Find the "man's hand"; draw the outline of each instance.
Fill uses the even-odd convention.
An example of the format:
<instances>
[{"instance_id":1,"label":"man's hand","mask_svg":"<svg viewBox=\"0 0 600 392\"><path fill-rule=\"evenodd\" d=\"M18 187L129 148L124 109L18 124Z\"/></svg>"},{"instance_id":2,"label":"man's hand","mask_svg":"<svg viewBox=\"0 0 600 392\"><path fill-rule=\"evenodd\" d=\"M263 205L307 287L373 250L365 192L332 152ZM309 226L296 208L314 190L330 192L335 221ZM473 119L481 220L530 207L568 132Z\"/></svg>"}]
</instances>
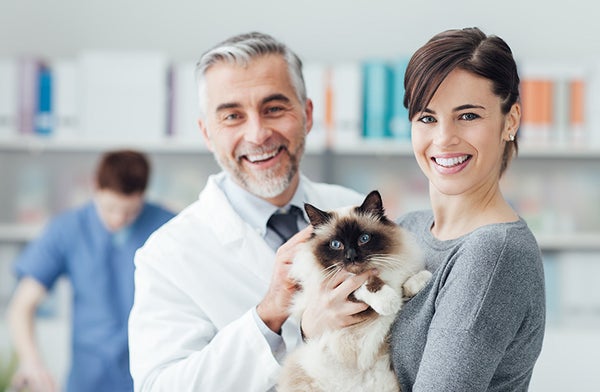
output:
<instances>
[{"instance_id":1,"label":"man's hand","mask_svg":"<svg viewBox=\"0 0 600 392\"><path fill-rule=\"evenodd\" d=\"M24 390L31 392L57 392L58 390L54 379L48 370L41 362L35 361L25 362L20 364L13 378L11 386L17 391Z\"/></svg>"},{"instance_id":2,"label":"man's hand","mask_svg":"<svg viewBox=\"0 0 600 392\"><path fill-rule=\"evenodd\" d=\"M274 269L270 285L266 295L257 307L257 314L272 331L279 333L283 324L289 316L289 309L292 297L296 289L296 282L289 278L289 272L294 258L296 254L298 245L307 240L312 232L312 226L308 227L300 231L279 248L276 253Z\"/></svg>"},{"instance_id":3,"label":"man's hand","mask_svg":"<svg viewBox=\"0 0 600 392\"><path fill-rule=\"evenodd\" d=\"M358 313L365 311L370 306L362 302L357 302L349 299L350 294L363 285L369 277L378 273L374 270L363 272L361 275L355 275L348 272L341 272L337 274L330 280L323 282L319 292L308 299L308 305L302 317L301 327L303 334L306 338L317 337L327 330L336 330L356 324L363 321L367 317Z\"/></svg>"}]
</instances>

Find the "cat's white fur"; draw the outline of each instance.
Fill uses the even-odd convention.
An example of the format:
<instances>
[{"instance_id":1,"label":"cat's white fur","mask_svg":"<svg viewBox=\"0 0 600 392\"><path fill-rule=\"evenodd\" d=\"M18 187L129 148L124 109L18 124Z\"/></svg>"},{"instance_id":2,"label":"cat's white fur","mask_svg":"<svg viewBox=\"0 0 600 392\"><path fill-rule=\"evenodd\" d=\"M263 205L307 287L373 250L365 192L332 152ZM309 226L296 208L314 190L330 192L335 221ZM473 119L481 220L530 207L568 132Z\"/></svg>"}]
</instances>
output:
<instances>
[{"instance_id":1,"label":"cat's white fur","mask_svg":"<svg viewBox=\"0 0 600 392\"><path fill-rule=\"evenodd\" d=\"M288 355L283 367L277 391L315 391L330 392L357 391L398 392L399 388L396 377L391 368L387 339L388 332L396 314L401 308L404 297L412 297L428 283L431 273L425 270L420 253L409 233L399 228L398 232L402 237L402 248L398 256L398 261L393 268L379 268L379 277L386 283L378 292L370 292L364 285L354 292L355 297L371 306L378 314L366 321L340 330L327 331L317 338L311 339ZM293 318L299 321L307 305L307 298L317 293L324 278L322 267L315 258L309 241L303 244L296 256L289 274L301 284L302 290L295 295L291 311ZM341 216L348 213L349 208L335 211Z\"/></svg>"}]
</instances>

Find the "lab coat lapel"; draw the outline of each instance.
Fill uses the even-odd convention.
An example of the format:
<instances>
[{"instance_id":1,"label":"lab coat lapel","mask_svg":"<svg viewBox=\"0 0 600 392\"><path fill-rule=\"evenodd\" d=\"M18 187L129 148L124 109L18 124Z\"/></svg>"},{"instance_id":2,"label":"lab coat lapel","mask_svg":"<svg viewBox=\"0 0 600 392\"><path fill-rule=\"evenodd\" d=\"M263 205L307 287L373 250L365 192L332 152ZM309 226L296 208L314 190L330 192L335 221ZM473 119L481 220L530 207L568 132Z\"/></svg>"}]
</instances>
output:
<instances>
[{"instance_id":1,"label":"lab coat lapel","mask_svg":"<svg viewBox=\"0 0 600 392\"><path fill-rule=\"evenodd\" d=\"M227 249L228 257L232 257L240 267L245 269L263 281L270 282L274 261L275 254L262 237L236 213L223 192L217 185L215 179L211 176L204 191L200 194L200 200L207 217L212 222L211 226L216 236L221 242L223 249Z\"/></svg>"}]
</instances>

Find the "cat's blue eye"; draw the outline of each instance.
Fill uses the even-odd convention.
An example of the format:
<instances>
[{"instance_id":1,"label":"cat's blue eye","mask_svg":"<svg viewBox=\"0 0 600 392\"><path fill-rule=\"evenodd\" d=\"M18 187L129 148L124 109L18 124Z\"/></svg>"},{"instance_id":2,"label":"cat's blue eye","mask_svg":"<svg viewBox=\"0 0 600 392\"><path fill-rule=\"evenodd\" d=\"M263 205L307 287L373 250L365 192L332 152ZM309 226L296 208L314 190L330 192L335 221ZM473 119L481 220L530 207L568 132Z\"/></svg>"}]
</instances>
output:
<instances>
[{"instance_id":1,"label":"cat's blue eye","mask_svg":"<svg viewBox=\"0 0 600 392\"><path fill-rule=\"evenodd\" d=\"M331 240L329 245L331 249L337 250L342 249L343 245L342 245L341 241L337 240Z\"/></svg>"},{"instance_id":2,"label":"cat's blue eye","mask_svg":"<svg viewBox=\"0 0 600 392\"><path fill-rule=\"evenodd\" d=\"M361 245L364 244L370 241L371 237L371 235L367 233L363 233L359 238L358 242L360 246Z\"/></svg>"}]
</instances>

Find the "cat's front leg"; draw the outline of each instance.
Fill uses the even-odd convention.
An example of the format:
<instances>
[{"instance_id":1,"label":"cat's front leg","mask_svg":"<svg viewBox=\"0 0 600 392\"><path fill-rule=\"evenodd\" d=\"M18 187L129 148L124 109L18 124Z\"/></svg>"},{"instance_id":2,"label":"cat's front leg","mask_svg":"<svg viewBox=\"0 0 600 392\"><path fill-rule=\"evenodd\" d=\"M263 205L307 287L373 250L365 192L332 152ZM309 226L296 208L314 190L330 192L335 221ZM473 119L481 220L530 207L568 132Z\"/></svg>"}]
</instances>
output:
<instances>
[{"instance_id":1,"label":"cat's front leg","mask_svg":"<svg viewBox=\"0 0 600 392\"><path fill-rule=\"evenodd\" d=\"M405 281L403 285L404 295L409 298L411 298L417 294L429 281L432 275L428 270L423 270L413 275Z\"/></svg>"},{"instance_id":2,"label":"cat's front leg","mask_svg":"<svg viewBox=\"0 0 600 392\"><path fill-rule=\"evenodd\" d=\"M402 296L378 277L372 277L358 289L354 293L355 298L366 303L367 304L380 315L387 315L394 314L401 309L402 301Z\"/></svg>"}]
</instances>

